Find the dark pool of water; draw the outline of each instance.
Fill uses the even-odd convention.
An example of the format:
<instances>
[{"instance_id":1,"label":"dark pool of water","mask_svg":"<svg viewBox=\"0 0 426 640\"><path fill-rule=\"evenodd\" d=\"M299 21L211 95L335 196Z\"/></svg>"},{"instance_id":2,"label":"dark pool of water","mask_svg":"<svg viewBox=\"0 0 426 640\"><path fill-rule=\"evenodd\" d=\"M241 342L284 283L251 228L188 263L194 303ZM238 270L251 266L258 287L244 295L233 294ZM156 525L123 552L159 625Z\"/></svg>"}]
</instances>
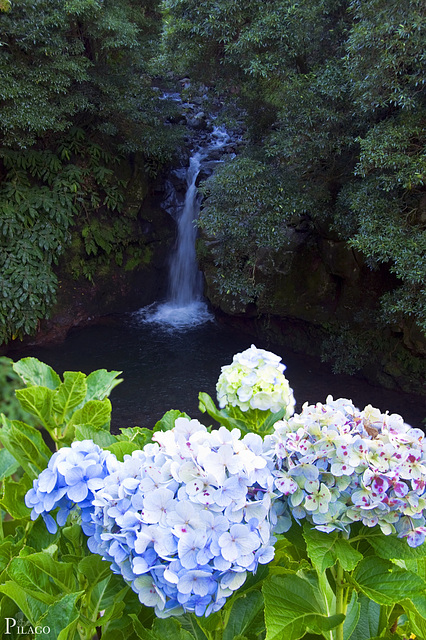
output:
<instances>
[{"instance_id":1,"label":"dark pool of water","mask_svg":"<svg viewBox=\"0 0 426 640\"><path fill-rule=\"evenodd\" d=\"M426 416L425 398L404 393L382 389L350 376L333 374L327 366L314 358L292 353L283 347L274 345L212 322L181 332L170 333L150 324L143 324L133 315L124 315L113 319L108 324L92 326L72 332L64 343L50 347L29 347L12 356L14 360L29 355L37 357L61 373L65 370L79 370L87 373L100 368L121 370L124 380L111 394L113 409L112 431L122 427L138 425L152 427L168 409L179 409L198 419L203 419L198 410L198 391L205 391L215 398L215 386L222 366L231 363L233 355L249 347L254 342L258 348L265 348L279 354L287 367L286 375L293 389L299 408L306 400L310 403L323 402L328 394L352 399L360 409L369 403L383 411L398 413L412 426L421 426Z\"/></svg>"}]
</instances>

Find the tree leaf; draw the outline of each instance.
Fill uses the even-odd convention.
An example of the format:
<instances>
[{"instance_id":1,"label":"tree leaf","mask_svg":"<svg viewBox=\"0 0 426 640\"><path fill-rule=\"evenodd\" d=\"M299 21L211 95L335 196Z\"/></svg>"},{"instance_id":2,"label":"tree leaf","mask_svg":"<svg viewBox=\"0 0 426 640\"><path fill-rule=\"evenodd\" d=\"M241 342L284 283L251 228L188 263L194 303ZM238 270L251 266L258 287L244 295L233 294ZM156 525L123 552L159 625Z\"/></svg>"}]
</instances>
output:
<instances>
[{"instance_id":1,"label":"tree leaf","mask_svg":"<svg viewBox=\"0 0 426 640\"><path fill-rule=\"evenodd\" d=\"M320 634L325 631L329 631L343 622L345 616L341 614L328 616L316 598L315 590L307 580L295 575L285 575L283 576L272 576L266 579L262 589L265 603L266 640L281 640L285 638L289 640L297 640L303 637L308 630Z\"/></svg>"},{"instance_id":2,"label":"tree leaf","mask_svg":"<svg viewBox=\"0 0 426 640\"><path fill-rule=\"evenodd\" d=\"M22 379L28 386L42 386L54 390L61 384L61 380L59 376L51 367L44 363L33 357L26 357L13 364L13 369Z\"/></svg>"},{"instance_id":3,"label":"tree leaf","mask_svg":"<svg viewBox=\"0 0 426 640\"><path fill-rule=\"evenodd\" d=\"M27 593L14 581L7 581L3 584L0 584L0 592L4 594L16 603L20 610L24 615L27 620L33 624L46 612L48 605L37 598L33 597Z\"/></svg>"},{"instance_id":4,"label":"tree leaf","mask_svg":"<svg viewBox=\"0 0 426 640\"><path fill-rule=\"evenodd\" d=\"M138 445L141 450L147 443L151 442L153 433L150 429L138 427L129 427L127 428L120 428L120 435L116 436L119 441L130 441Z\"/></svg>"},{"instance_id":5,"label":"tree leaf","mask_svg":"<svg viewBox=\"0 0 426 640\"><path fill-rule=\"evenodd\" d=\"M397 603L404 599L426 594L426 582L420 577L414 573L400 568L388 561L373 556L369 556L361 561L358 565L352 577L355 583L365 595L379 604L385 605L389 605Z\"/></svg>"},{"instance_id":6,"label":"tree leaf","mask_svg":"<svg viewBox=\"0 0 426 640\"><path fill-rule=\"evenodd\" d=\"M38 554L31 554L37 556L32 562L31 556L13 558L8 567L8 573L11 579L27 594L37 599L46 604L51 604L61 597L63 590L69 591L69 585L74 582L71 563L62 563L55 561L45 551Z\"/></svg>"}]
</instances>

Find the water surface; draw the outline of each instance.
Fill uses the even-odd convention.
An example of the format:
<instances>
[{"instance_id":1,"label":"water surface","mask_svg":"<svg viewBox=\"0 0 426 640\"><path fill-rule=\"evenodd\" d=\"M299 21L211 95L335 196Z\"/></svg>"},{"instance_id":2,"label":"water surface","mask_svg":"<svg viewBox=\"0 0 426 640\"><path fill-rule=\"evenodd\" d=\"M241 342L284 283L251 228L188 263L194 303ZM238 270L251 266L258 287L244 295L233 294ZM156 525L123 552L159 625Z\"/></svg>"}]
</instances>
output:
<instances>
[{"instance_id":1,"label":"water surface","mask_svg":"<svg viewBox=\"0 0 426 640\"><path fill-rule=\"evenodd\" d=\"M124 380L112 393L113 415L112 430L133 425L152 427L168 409L180 409L208 424L208 418L198 413L198 393L203 390L215 398L215 385L223 365L230 364L234 354L248 348L253 343L280 355L287 368L285 374L294 390L299 409L306 400L310 403L323 402L328 394L352 399L360 409L370 403L384 411L400 413L406 421L414 426L421 426L426 415L424 399L417 396L379 388L351 376L331 374L330 368L315 358L293 353L281 346L274 345L211 321L184 331L173 331L142 322L137 314L113 318L109 324L93 326L73 331L63 344L52 347L27 347L19 356L32 355L49 364L59 372L66 370L80 370L87 374L96 369L121 370Z\"/></svg>"}]
</instances>

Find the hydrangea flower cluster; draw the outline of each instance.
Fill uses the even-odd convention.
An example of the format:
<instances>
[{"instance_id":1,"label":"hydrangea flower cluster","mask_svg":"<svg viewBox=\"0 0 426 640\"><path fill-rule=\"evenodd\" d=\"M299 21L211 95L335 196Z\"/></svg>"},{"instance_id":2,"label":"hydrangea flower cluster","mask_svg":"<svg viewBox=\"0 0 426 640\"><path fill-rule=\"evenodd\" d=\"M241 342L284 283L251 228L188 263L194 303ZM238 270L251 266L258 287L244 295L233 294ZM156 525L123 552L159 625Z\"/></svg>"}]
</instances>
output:
<instances>
[{"instance_id":1,"label":"hydrangea flower cluster","mask_svg":"<svg viewBox=\"0 0 426 640\"><path fill-rule=\"evenodd\" d=\"M250 348L234 356L232 364L223 366L216 387L219 405L221 409L228 405L237 407L244 412L254 409L276 413L285 407L285 417L290 417L294 412L295 400L288 381L283 374L286 367L281 363L281 358L273 353L256 348L253 344Z\"/></svg>"},{"instance_id":2,"label":"hydrangea flower cluster","mask_svg":"<svg viewBox=\"0 0 426 640\"><path fill-rule=\"evenodd\" d=\"M82 527L85 534L90 535L93 531L91 520L93 505L94 492L103 486L103 478L109 473L106 462L113 454L103 450L90 440L72 442L71 447L65 447L54 453L50 459L47 467L33 482L33 488L28 491L25 497L25 505L32 510L30 519L34 520L41 514L50 533L56 533L58 525L63 527L71 510L75 509L77 504L81 511ZM57 524L50 512L59 506L57 517Z\"/></svg>"},{"instance_id":3,"label":"hydrangea flower cluster","mask_svg":"<svg viewBox=\"0 0 426 640\"><path fill-rule=\"evenodd\" d=\"M147 444L142 451L135 451L122 462L110 458L107 462L110 471L93 501L95 530L88 542L90 550L110 561L112 570L123 575L145 606L154 606L157 614L162 617L184 611L195 612L197 616L206 615L221 608L230 594L244 583L248 572L255 572L259 563L267 563L273 558L274 552L271 528L276 519L271 504L273 461L265 455L262 437L250 433L241 439L239 429L229 431L223 427L210 433L196 420L178 418L173 429L165 432L156 432L153 437L156 442Z\"/></svg>"},{"instance_id":4,"label":"hydrangea flower cluster","mask_svg":"<svg viewBox=\"0 0 426 640\"><path fill-rule=\"evenodd\" d=\"M399 537L406 537L410 547L417 547L425 541L426 529L423 511L426 507L426 441L424 432L405 424L401 416L384 414L370 405L360 412L348 399L333 400L330 395L324 404L304 405L301 414L275 424L275 433L265 438L276 455L275 487L283 497L283 512L279 519L276 531L286 531L291 524L290 513L297 522L305 518L318 529L325 532L339 530L349 533L351 523L360 521L367 527L379 526L385 535L396 532Z\"/></svg>"}]
</instances>

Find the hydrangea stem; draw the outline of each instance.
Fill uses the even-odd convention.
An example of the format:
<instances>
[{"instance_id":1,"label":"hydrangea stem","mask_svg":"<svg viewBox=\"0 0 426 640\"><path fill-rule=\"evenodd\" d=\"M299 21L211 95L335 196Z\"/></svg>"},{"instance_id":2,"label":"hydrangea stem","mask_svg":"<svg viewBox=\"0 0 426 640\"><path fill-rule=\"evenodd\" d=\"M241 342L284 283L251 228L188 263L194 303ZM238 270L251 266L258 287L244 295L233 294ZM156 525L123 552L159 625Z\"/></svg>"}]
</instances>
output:
<instances>
[{"instance_id":1,"label":"hydrangea stem","mask_svg":"<svg viewBox=\"0 0 426 640\"><path fill-rule=\"evenodd\" d=\"M346 604L344 595L346 585L344 581L344 572L343 568L339 562L337 562L336 569L336 615L341 613L346 614ZM343 632L343 621L336 629L336 640L343 640L344 637Z\"/></svg>"}]
</instances>

